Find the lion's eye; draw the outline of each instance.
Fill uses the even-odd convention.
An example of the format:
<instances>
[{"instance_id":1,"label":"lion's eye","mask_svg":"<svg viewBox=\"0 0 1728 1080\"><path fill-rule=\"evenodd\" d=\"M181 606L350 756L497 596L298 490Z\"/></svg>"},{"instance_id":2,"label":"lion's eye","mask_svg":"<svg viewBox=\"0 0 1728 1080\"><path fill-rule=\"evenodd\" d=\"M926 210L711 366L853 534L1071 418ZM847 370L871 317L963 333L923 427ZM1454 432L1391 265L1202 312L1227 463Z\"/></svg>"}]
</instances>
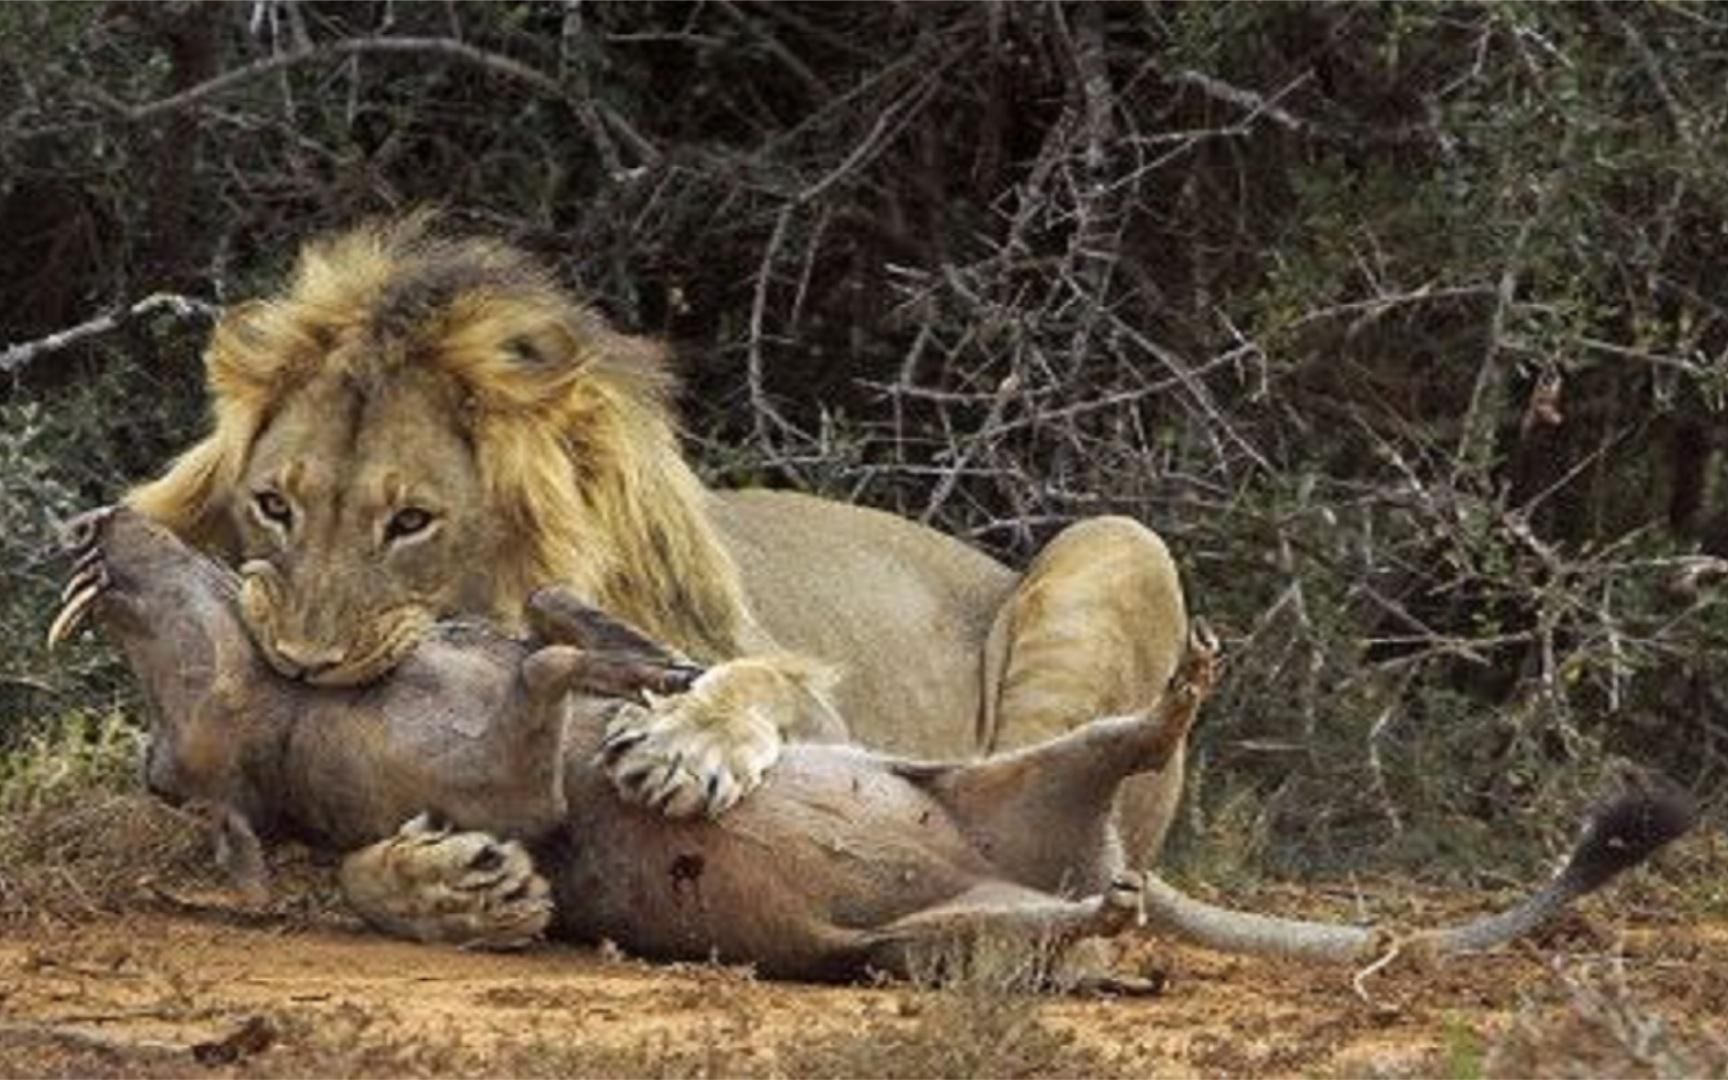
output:
<instances>
[{"instance_id":1,"label":"lion's eye","mask_svg":"<svg viewBox=\"0 0 1728 1080\"><path fill-rule=\"evenodd\" d=\"M509 340L506 344L506 348L516 360L532 365L537 365L545 362L546 358L534 341L524 337L519 337Z\"/></svg>"},{"instance_id":2,"label":"lion's eye","mask_svg":"<svg viewBox=\"0 0 1728 1080\"><path fill-rule=\"evenodd\" d=\"M286 529L292 525L293 512L287 500L277 492L272 490L263 490L256 494L255 499L257 508L264 518Z\"/></svg>"},{"instance_id":3,"label":"lion's eye","mask_svg":"<svg viewBox=\"0 0 1728 1080\"><path fill-rule=\"evenodd\" d=\"M409 507L397 511L386 524L385 535L386 542L418 534L430 526L433 519L430 512L417 507Z\"/></svg>"}]
</instances>

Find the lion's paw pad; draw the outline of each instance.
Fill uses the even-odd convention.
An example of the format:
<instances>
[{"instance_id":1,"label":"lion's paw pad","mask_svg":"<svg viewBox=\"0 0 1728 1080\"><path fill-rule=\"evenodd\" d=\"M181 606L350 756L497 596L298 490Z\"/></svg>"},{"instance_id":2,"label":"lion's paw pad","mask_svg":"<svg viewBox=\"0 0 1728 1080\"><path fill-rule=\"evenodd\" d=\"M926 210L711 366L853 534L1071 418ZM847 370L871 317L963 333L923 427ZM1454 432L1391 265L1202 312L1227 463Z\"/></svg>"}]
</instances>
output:
<instances>
[{"instance_id":1,"label":"lion's paw pad","mask_svg":"<svg viewBox=\"0 0 1728 1080\"><path fill-rule=\"evenodd\" d=\"M682 697L658 701L653 708L625 705L610 723L597 758L623 799L658 810L669 817L719 816L760 784L767 770L779 759L782 743L776 726L746 711L737 716L709 716L701 699Z\"/></svg>"},{"instance_id":2,"label":"lion's paw pad","mask_svg":"<svg viewBox=\"0 0 1728 1080\"><path fill-rule=\"evenodd\" d=\"M456 831L422 815L405 824L397 834L348 856L340 871L341 884L348 901L368 923L385 932L426 942L444 942L485 949L519 949L539 938L550 921L552 910L549 885L534 869L531 858L518 841L500 841L485 833Z\"/></svg>"}]
</instances>

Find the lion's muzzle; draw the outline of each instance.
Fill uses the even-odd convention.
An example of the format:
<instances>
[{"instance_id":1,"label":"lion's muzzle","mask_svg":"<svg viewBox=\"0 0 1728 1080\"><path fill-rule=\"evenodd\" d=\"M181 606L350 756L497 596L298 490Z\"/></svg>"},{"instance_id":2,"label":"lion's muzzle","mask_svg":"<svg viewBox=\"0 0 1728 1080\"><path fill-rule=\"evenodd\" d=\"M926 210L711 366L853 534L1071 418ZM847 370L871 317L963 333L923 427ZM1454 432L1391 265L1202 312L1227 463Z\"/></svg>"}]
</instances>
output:
<instances>
[{"instance_id":1,"label":"lion's muzzle","mask_svg":"<svg viewBox=\"0 0 1728 1080\"><path fill-rule=\"evenodd\" d=\"M317 685L350 686L373 682L388 673L412 649L434 618L416 605L401 605L370 616L352 616L339 620L323 619L336 625L320 627L305 613L323 610L345 610L338 597L309 598L296 595L279 568L266 560L250 560L241 566L240 608L251 636L272 667L285 677Z\"/></svg>"}]
</instances>

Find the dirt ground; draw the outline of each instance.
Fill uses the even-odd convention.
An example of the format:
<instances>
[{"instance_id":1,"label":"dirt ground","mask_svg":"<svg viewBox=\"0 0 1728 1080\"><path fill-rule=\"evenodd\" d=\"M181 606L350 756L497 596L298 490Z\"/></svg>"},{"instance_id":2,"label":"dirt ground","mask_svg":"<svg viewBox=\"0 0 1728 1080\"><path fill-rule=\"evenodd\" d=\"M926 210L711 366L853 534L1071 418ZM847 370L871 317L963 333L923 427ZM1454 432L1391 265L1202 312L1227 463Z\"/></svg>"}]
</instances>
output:
<instances>
[{"instance_id":1,"label":"dirt ground","mask_svg":"<svg viewBox=\"0 0 1728 1080\"><path fill-rule=\"evenodd\" d=\"M1728 921L1675 918L1637 901L1611 897L1586 903L1584 913L1527 946L1422 970L1395 963L1353 987L1352 972L1230 957L1145 940L1130 946L1129 965L1168 974L1163 993L1142 999L1010 995L974 985L935 990L910 986L826 987L757 981L747 971L704 965L652 966L595 949L552 946L509 956L386 941L331 913L248 915L161 901L70 921L47 917L0 927L0 1072L9 1075L788 1075L1439 1075L1728 1073ZM1413 923L1482 909L1483 898L1387 885ZM1336 890L1283 888L1255 898L1258 904L1336 914L1359 901Z\"/></svg>"}]
</instances>

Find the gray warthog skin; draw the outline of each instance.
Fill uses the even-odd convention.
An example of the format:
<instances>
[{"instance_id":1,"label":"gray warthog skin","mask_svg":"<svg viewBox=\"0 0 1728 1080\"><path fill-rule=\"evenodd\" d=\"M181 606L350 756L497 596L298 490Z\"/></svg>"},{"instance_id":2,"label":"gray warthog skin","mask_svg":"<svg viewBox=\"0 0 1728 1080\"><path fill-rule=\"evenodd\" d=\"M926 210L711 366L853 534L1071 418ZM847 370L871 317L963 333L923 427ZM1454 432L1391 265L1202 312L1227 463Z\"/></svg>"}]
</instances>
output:
<instances>
[{"instance_id":1,"label":"gray warthog skin","mask_svg":"<svg viewBox=\"0 0 1728 1080\"><path fill-rule=\"evenodd\" d=\"M1117 932L1137 917L1136 880L1128 878L1106 896L1062 899L1107 890L1118 867L1108 814L1120 779L1161 765L1185 733L1192 707L1176 715L1105 720L1045 747L971 766L919 765L840 745L792 745L762 788L717 820L673 820L620 800L596 760L608 718L623 699L593 689L676 691L690 680L688 669L626 656L518 642L477 624L441 624L386 680L363 688L316 688L278 676L255 652L237 615L233 574L137 515L121 510L82 520L84 568L103 578L92 610L142 681L154 708L145 775L149 789L168 800L215 807L232 843L244 845L248 831L350 851L393 836L405 821L428 810L462 828L520 840L532 850L556 897L555 933L582 942L609 939L644 957L749 961L768 974L812 978L848 978L870 967L904 971L909 948L990 930L1055 946L1080 936Z\"/></svg>"},{"instance_id":2,"label":"gray warthog skin","mask_svg":"<svg viewBox=\"0 0 1728 1080\"><path fill-rule=\"evenodd\" d=\"M388 914L402 892L498 885L501 852L482 837L444 881L391 875L398 855L437 848L450 832L405 822L429 810L464 830L484 831L525 844L555 898L554 933L577 942L607 939L648 958L747 961L771 976L849 978L873 968L904 974L920 951L989 935L1043 945L1048 956L1078 937L1119 933L1143 915L1155 926L1217 949L1356 963L1397 948L1430 952L1477 951L1510 940L1647 856L1691 825L1690 807L1666 795L1635 791L1595 815L1561 872L1517 906L1481 920L1393 939L1368 927L1312 923L1224 911L1181 895L1152 875L1124 874L1109 816L1123 778L1159 768L1182 741L1213 675L1211 649L1196 645L1158 708L1139 716L1098 720L1042 745L964 765L911 763L846 745L792 744L761 787L716 820L676 820L620 800L600 764L608 719L637 692L678 693L698 674L559 591L541 592L529 605L536 641L515 641L479 624L441 624L383 681L361 688L317 688L281 677L257 656L235 607L235 575L137 515L108 509L85 516L70 528L78 565L54 638L88 610L123 651L154 705L145 778L159 796L211 807L228 864L241 883L262 883L256 836L298 838L351 854L343 875L350 897L375 925L430 939L440 935ZM545 892L518 848L523 879ZM506 908L529 886L507 883ZM370 883L370 902L357 897L354 882ZM516 914L512 926L544 924Z\"/></svg>"}]
</instances>

